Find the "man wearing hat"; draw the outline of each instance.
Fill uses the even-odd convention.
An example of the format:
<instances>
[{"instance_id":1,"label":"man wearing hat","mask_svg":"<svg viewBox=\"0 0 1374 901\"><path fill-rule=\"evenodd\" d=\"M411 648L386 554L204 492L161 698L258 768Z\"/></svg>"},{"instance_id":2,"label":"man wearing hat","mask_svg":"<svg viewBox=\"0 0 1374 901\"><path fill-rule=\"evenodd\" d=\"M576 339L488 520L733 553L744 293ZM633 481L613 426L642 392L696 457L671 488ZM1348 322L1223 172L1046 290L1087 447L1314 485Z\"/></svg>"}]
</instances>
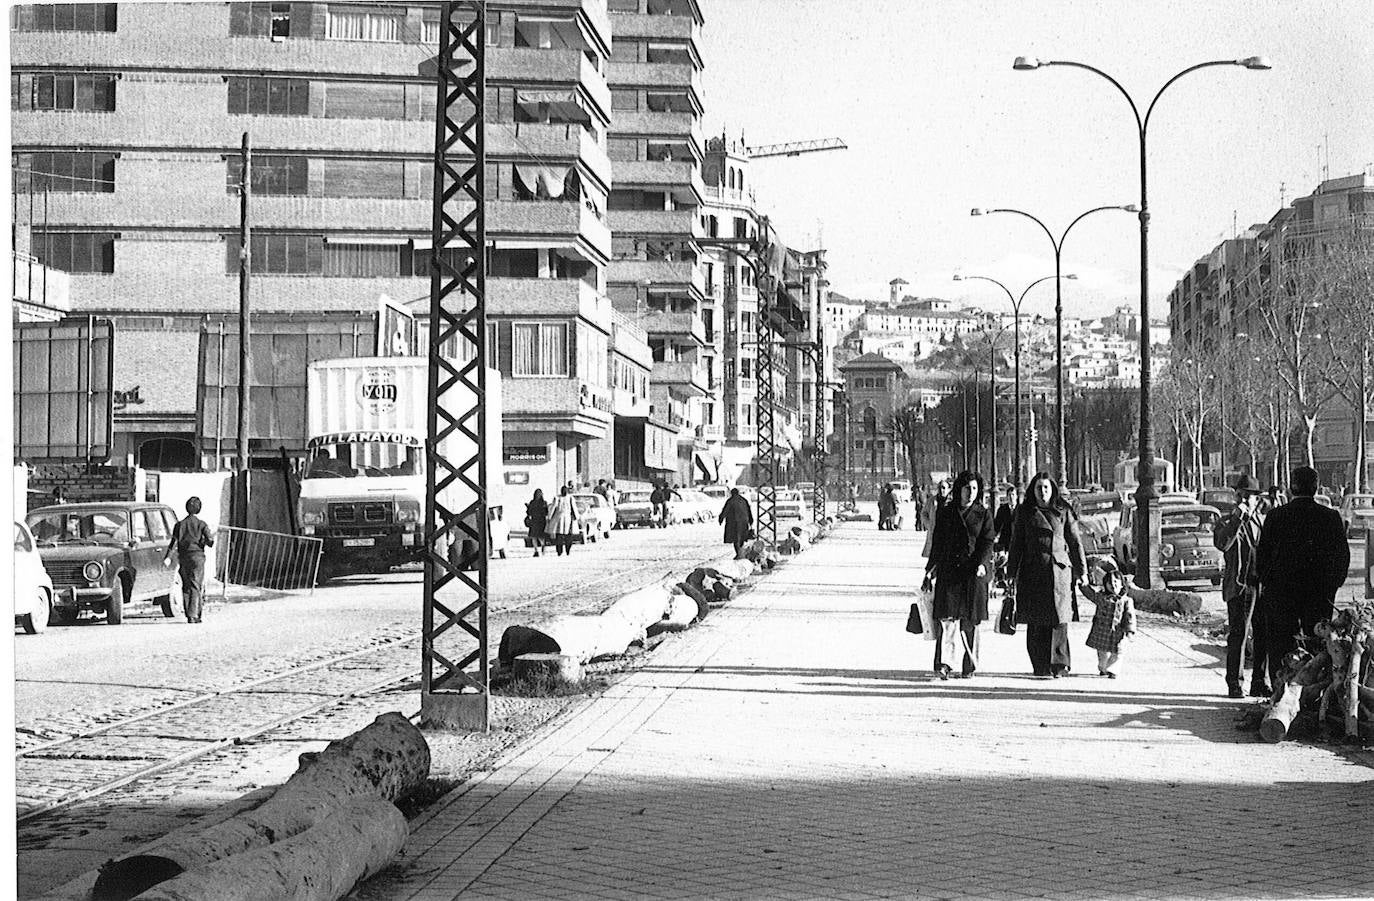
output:
<instances>
[{"instance_id":1,"label":"man wearing hat","mask_svg":"<svg viewBox=\"0 0 1374 901\"><path fill-rule=\"evenodd\" d=\"M1251 475L1241 475L1233 486L1237 497L1237 507L1221 519L1214 532L1213 543L1225 555L1222 591L1228 610L1226 677L1229 698L1244 698L1241 685L1244 643L1248 631L1253 640L1253 675L1250 687L1250 696L1267 698L1271 693L1265 672L1267 637L1262 616L1256 615L1257 592L1251 585L1249 576L1263 524L1263 516L1259 507L1261 487Z\"/></svg>"}]
</instances>

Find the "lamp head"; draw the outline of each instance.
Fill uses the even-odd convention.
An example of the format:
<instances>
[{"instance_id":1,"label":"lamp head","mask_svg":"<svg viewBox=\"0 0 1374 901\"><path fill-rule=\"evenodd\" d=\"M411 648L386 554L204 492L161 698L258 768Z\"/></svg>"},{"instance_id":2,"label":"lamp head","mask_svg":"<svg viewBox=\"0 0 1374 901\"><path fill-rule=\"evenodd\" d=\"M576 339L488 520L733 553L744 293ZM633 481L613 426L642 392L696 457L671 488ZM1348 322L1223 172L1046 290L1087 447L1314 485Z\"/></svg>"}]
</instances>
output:
<instances>
[{"instance_id":1,"label":"lamp head","mask_svg":"<svg viewBox=\"0 0 1374 901\"><path fill-rule=\"evenodd\" d=\"M1074 273L1069 273L1071 274L1066 274L1061 277L1069 280L1077 280L1078 276Z\"/></svg>"},{"instance_id":2,"label":"lamp head","mask_svg":"<svg viewBox=\"0 0 1374 901\"><path fill-rule=\"evenodd\" d=\"M1013 70L1022 71L1037 69L1043 65L1042 61L1035 57L1019 56L1014 59Z\"/></svg>"},{"instance_id":3,"label":"lamp head","mask_svg":"<svg viewBox=\"0 0 1374 901\"><path fill-rule=\"evenodd\" d=\"M1121 210L1133 213L1139 213L1140 209L1139 205L1133 203L1121 206Z\"/></svg>"},{"instance_id":4,"label":"lamp head","mask_svg":"<svg viewBox=\"0 0 1374 901\"><path fill-rule=\"evenodd\" d=\"M985 210L981 208L972 208L970 211L970 215L974 217L981 216L985 214Z\"/></svg>"},{"instance_id":5,"label":"lamp head","mask_svg":"<svg viewBox=\"0 0 1374 901\"><path fill-rule=\"evenodd\" d=\"M1272 69L1272 64L1266 56L1252 56L1237 61L1237 64L1254 71L1264 71Z\"/></svg>"},{"instance_id":6,"label":"lamp head","mask_svg":"<svg viewBox=\"0 0 1374 901\"><path fill-rule=\"evenodd\" d=\"M953 281L962 281L963 277L959 274L954 274L952 278Z\"/></svg>"}]
</instances>

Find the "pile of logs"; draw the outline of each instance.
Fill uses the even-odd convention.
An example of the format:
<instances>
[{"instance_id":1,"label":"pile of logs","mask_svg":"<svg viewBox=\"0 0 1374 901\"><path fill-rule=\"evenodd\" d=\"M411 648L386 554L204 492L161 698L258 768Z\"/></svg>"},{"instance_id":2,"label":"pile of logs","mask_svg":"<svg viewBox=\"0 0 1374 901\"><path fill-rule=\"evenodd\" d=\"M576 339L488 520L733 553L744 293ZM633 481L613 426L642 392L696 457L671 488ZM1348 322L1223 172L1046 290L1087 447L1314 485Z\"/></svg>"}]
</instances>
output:
<instances>
[{"instance_id":1,"label":"pile of logs","mask_svg":"<svg viewBox=\"0 0 1374 901\"><path fill-rule=\"evenodd\" d=\"M208 825L178 830L129 856L110 860L99 869L43 896L46 901L153 899L160 901L252 901L269 898L290 898L299 901L334 901L396 860L408 836L407 822L395 804L426 783L430 766L430 750L420 731L400 713L386 713L357 733L330 743L322 752L302 754L297 772L271 793L257 792L230 805L236 812Z\"/></svg>"},{"instance_id":2,"label":"pile of logs","mask_svg":"<svg viewBox=\"0 0 1374 901\"><path fill-rule=\"evenodd\" d=\"M1300 712L1314 713L1322 734L1332 732L1333 720L1347 738L1374 738L1374 668L1371 663L1374 640L1374 598L1356 602L1353 607L1337 611L1330 620L1318 624L1315 629L1320 648L1314 651L1301 648L1286 657L1269 709L1260 724L1260 734L1266 741L1277 742L1287 737L1294 720Z\"/></svg>"}]
</instances>

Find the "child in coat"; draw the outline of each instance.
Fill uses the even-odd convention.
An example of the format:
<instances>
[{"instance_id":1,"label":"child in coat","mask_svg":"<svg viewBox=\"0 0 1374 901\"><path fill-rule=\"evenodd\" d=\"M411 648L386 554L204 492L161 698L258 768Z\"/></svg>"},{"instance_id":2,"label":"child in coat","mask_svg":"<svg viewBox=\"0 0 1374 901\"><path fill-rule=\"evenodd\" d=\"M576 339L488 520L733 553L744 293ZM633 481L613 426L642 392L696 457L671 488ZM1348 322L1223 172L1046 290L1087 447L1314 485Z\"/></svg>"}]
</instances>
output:
<instances>
[{"instance_id":1,"label":"child in coat","mask_svg":"<svg viewBox=\"0 0 1374 901\"><path fill-rule=\"evenodd\" d=\"M1126 581L1114 562L1107 558L1094 558L1090 568L1090 580L1092 587L1083 590L1083 595L1097 605L1086 644L1097 651L1099 675L1115 679L1123 640L1136 632L1136 617L1132 599L1126 592Z\"/></svg>"}]
</instances>

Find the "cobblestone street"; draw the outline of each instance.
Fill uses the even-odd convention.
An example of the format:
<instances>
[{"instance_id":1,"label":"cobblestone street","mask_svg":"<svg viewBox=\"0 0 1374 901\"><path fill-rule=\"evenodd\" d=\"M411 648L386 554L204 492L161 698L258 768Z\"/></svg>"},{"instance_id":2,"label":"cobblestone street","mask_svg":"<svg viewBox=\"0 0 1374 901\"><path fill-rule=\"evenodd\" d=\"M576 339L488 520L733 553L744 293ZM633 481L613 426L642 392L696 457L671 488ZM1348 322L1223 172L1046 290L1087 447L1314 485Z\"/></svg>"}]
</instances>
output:
<instances>
[{"instance_id":1,"label":"cobblestone street","mask_svg":"<svg viewBox=\"0 0 1374 901\"><path fill-rule=\"evenodd\" d=\"M452 795L416 824L402 865L356 892L363 899L690 898L1362 898L1374 895L1370 824L1374 811L1374 761L1368 753L1294 742L1270 746L1234 724L1245 703L1226 700L1216 647L1156 618L1144 624L1116 681L1096 677L1083 622L1073 627L1074 676L1055 682L1030 678L1023 638L983 633L983 668L973 680L936 681L929 670L933 645L901 630L919 561L915 535L850 524L686 636L662 648L652 663Z\"/></svg>"}]
</instances>

